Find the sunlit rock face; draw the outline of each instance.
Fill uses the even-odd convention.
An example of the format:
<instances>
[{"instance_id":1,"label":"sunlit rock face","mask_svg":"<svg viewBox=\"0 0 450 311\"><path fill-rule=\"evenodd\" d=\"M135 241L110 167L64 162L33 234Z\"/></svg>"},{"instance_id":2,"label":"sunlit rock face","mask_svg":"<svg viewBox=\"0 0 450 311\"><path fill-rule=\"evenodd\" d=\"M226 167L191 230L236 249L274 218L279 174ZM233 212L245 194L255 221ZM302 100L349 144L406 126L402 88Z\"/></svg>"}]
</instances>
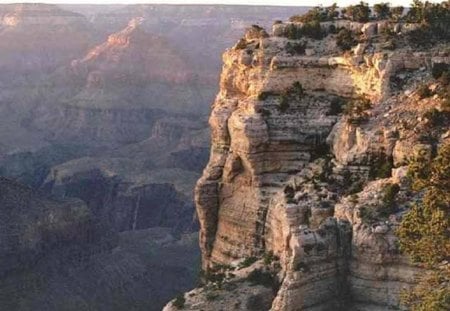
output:
<instances>
[{"instance_id":1,"label":"sunlit rock face","mask_svg":"<svg viewBox=\"0 0 450 311\"><path fill-rule=\"evenodd\" d=\"M272 36L254 26L238 43L223 54L224 62L219 91L210 116L211 138L211 157L195 190L196 207L200 223L200 242L204 269L214 271L220 267L237 267L238 281L228 280L230 288L250 278L239 272L239 263L251 258L260 259L251 269L258 270L272 252L279 258L279 268L266 263L262 266L276 274L280 284L272 301L271 310L391 310L401 309L400 293L416 282L417 275L424 272L399 251L395 231L404 213L417 198L409 191L405 164L416 155L431 155L431 146L421 135L427 131L439 144L448 139L448 123L433 123L422 115L430 109L442 110L443 98L437 95L432 98L420 98L416 91L419 84L425 82L438 89L444 86L432 81L430 69L438 63L450 63L448 56L437 46L427 51L416 51L408 47L386 50L376 38L376 29L390 25L343 23L342 27L360 30L370 44L370 50L359 45L344 55L336 45L335 35L331 34L320 40L290 40L285 37L282 24L275 25ZM227 294L214 289L212 280L210 287L185 294L187 309L220 308L224 302L209 301L207 296L215 294L228 300ZM340 104L356 98L368 98L371 104L357 121L351 114L341 114ZM394 209L386 212L385 190L395 184L399 186ZM292 47L301 42L303 52L294 52ZM246 288L243 284L238 298L241 302ZM408 25L403 25L405 33L413 28ZM236 309L249 310L243 303ZM166 306L167 310L175 310L172 303Z\"/></svg>"}]
</instances>

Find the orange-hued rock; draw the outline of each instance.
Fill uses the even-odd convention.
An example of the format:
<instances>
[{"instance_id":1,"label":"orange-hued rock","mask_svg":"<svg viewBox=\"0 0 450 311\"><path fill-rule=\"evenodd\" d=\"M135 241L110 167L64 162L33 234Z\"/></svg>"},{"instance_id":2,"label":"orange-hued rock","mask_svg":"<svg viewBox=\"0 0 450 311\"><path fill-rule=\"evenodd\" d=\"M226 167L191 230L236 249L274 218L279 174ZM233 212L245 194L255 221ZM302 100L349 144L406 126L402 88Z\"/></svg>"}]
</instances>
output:
<instances>
[{"instance_id":1,"label":"orange-hued rock","mask_svg":"<svg viewBox=\"0 0 450 311\"><path fill-rule=\"evenodd\" d=\"M442 111L444 99L439 95L421 100L416 91L419 84L431 81L430 69L436 63L450 63L450 59L438 51L443 47L436 47L425 52L417 52L407 47L394 50L385 50L375 36L377 29L387 25L344 23L340 26L362 31L366 41L350 53L342 54L336 46L334 34L319 40L302 39L306 54L294 55L291 47L300 42L283 37L283 24L274 25L274 35L269 36L255 28L223 55L224 62L219 91L210 116L212 144L210 160L196 186L195 195L198 217L201 225L200 240L204 269L213 272L219 267L238 267L244 258L264 258L264 267L273 273L279 282L270 310L330 310L334 308L353 310L386 310L402 308L399 301L401 291L415 283L416 276L423 271L411 263L398 249L395 231L402 216L417 196L409 191L405 163L417 154L431 156L431 145L422 137L425 132L438 144L448 138L448 122L433 121L427 111L435 108L448 121L448 113ZM346 102L363 96L371 101L359 120L351 114L343 114L336 108L340 101ZM204 289L199 297L195 291L187 295L185 309L192 310L221 308L221 303L205 302ZM394 209L389 209L384 198L386 186L399 184ZM237 273L238 281L225 279L225 284L238 284L247 278ZM276 267L266 262L269 253L278 259ZM251 310L240 305L237 310ZM442 90L444 85L436 84L436 88Z\"/></svg>"},{"instance_id":2,"label":"orange-hued rock","mask_svg":"<svg viewBox=\"0 0 450 311\"><path fill-rule=\"evenodd\" d=\"M110 35L105 42L95 47L88 52L85 57L72 61L72 70L76 73L83 74L87 74L87 88L97 88L106 87L110 84L117 84L121 81L145 81L179 83L185 83L192 75L186 63L176 51L166 40L161 37L146 32L139 26L143 19L137 18L133 18L129 23L127 27L116 33Z\"/></svg>"}]
</instances>

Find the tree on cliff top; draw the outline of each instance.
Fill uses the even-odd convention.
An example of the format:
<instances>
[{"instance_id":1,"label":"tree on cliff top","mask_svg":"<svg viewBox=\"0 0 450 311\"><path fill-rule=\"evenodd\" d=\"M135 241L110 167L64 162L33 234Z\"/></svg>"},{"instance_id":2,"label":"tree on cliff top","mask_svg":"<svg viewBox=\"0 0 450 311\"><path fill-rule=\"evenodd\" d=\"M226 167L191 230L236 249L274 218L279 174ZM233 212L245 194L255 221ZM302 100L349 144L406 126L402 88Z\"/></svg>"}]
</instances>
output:
<instances>
[{"instance_id":1,"label":"tree on cliff top","mask_svg":"<svg viewBox=\"0 0 450 311\"><path fill-rule=\"evenodd\" d=\"M325 8L320 6L317 6L311 9L303 15L296 15L292 16L289 20L292 22L299 22L303 23L318 22L332 21L339 16L338 7L336 3L335 3L330 6Z\"/></svg>"},{"instance_id":2,"label":"tree on cliff top","mask_svg":"<svg viewBox=\"0 0 450 311\"><path fill-rule=\"evenodd\" d=\"M369 21L371 11L368 4L362 1L359 4L355 5L351 5L341 10L341 13L344 18L357 22L359 22L364 23Z\"/></svg>"},{"instance_id":3,"label":"tree on cliff top","mask_svg":"<svg viewBox=\"0 0 450 311\"><path fill-rule=\"evenodd\" d=\"M381 3L374 4L373 9L377 19L380 20L388 19L391 16L391 12L389 3L383 2Z\"/></svg>"}]
</instances>

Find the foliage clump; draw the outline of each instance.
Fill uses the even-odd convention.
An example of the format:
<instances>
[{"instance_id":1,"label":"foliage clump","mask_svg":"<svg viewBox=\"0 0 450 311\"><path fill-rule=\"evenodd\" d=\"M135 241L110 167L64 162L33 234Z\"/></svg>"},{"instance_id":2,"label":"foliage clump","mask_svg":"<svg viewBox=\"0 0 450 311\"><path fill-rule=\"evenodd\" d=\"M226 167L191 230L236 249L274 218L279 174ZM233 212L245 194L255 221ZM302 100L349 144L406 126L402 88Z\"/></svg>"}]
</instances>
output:
<instances>
[{"instance_id":1,"label":"foliage clump","mask_svg":"<svg viewBox=\"0 0 450 311\"><path fill-rule=\"evenodd\" d=\"M298 15L292 16L289 20L292 22L299 22L303 23L316 22L320 22L331 21L338 17L339 13L338 8L336 2L330 6L325 8L318 6L311 9L306 13L302 15Z\"/></svg>"},{"instance_id":2,"label":"foliage clump","mask_svg":"<svg viewBox=\"0 0 450 311\"><path fill-rule=\"evenodd\" d=\"M341 10L341 14L342 14L344 18L357 22L359 22L364 23L369 21L371 11L368 4L362 1L359 4L355 5L351 5Z\"/></svg>"},{"instance_id":3,"label":"foliage clump","mask_svg":"<svg viewBox=\"0 0 450 311\"><path fill-rule=\"evenodd\" d=\"M245 268L250 266L258 260L256 257L252 256L250 257L246 257L238 266L239 269Z\"/></svg>"},{"instance_id":4,"label":"foliage clump","mask_svg":"<svg viewBox=\"0 0 450 311\"><path fill-rule=\"evenodd\" d=\"M371 164L369 172L369 177L370 179L374 179L387 178L391 176L391 173L393 165L393 160L391 156L387 156L384 151L385 150L381 150L379 153L374 156L371 160Z\"/></svg>"},{"instance_id":5,"label":"foliage clump","mask_svg":"<svg viewBox=\"0 0 450 311\"><path fill-rule=\"evenodd\" d=\"M344 109L344 114L348 116L348 120L347 118L348 123L355 124L359 124L366 120L368 116L367 114L367 110L369 110L372 106L370 100L362 97L357 99L349 100L347 104Z\"/></svg>"},{"instance_id":6,"label":"foliage clump","mask_svg":"<svg viewBox=\"0 0 450 311\"><path fill-rule=\"evenodd\" d=\"M390 215L395 212L396 204L396 197L400 189L399 185L395 183L390 183L385 186L383 190L382 203L383 203L382 207L379 212L380 216L384 217L388 217Z\"/></svg>"},{"instance_id":7,"label":"foliage clump","mask_svg":"<svg viewBox=\"0 0 450 311\"><path fill-rule=\"evenodd\" d=\"M432 3L427 1L423 2L419 0L413 0L412 5L405 17L407 22L420 24L422 26L417 29L408 33L407 37L411 44L418 47L428 46L437 42L450 40L450 7L448 2L436 3Z\"/></svg>"},{"instance_id":8,"label":"foliage clump","mask_svg":"<svg viewBox=\"0 0 450 311\"><path fill-rule=\"evenodd\" d=\"M431 273L422 277L418 285L410 291L403 294L402 301L413 311L438 310L448 310L450 306L450 268L448 263L450 256L450 143L441 146L436 157L432 160L419 156L410 163L409 170L409 176L411 177L413 190L423 193L422 199L410 209L404 217L397 231L401 250L410 256L413 261L431 270Z\"/></svg>"},{"instance_id":9,"label":"foliage clump","mask_svg":"<svg viewBox=\"0 0 450 311\"><path fill-rule=\"evenodd\" d=\"M432 94L432 93L427 84L424 83L419 86L417 90L417 93L420 99L422 99L430 97Z\"/></svg>"},{"instance_id":10,"label":"foliage clump","mask_svg":"<svg viewBox=\"0 0 450 311\"><path fill-rule=\"evenodd\" d=\"M391 7L390 10L390 19L395 22L399 22L402 17L404 12L404 7L402 6L398 6L394 7Z\"/></svg>"},{"instance_id":11,"label":"foliage clump","mask_svg":"<svg viewBox=\"0 0 450 311\"><path fill-rule=\"evenodd\" d=\"M339 48L343 51L346 51L351 49L357 42L355 35L351 30L345 28L341 28L343 29L340 29L336 37L336 43Z\"/></svg>"},{"instance_id":12,"label":"foliage clump","mask_svg":"<svg viewBox=\"0 0 450 311\"><path fill-rule=\"evenodd\" d=\"M292 84L292 86L284 90L279 96L279 104L278 109L280 112L284 112L290 107L289 102L292 100L300 100L305 94L305 92L301 83L297 81Z\"/></svg>"},{"instance_id":13,"label":"foliage clump","mask_svg":"<svg viewBox=\"0 0 450 311\"><path fill-rule=\"evenodd\" d=\"M175 299L173 302L173 306L177 308L178 309L183 309L185 305L186 300L184 296L184 294L179 294Z\"/></svg>"},{"instance_id":14,"label":"foliage clump","mask_svg":"<svg viewBox=\"0 0 450 311\"><path fill-rule=\"evenodd\" d=\"M424 118L428 121L430 126L433 127L446 126L447 123L449 119L448 117L449 113L446 111L441 111L435 108L431 108L433 109L430 109L424 113Z\"/></svg>"},{"instance_id":15,"label":"foliage clump","mask_svg":"<svg viewBox=\"0 0 450 311\"><path fill-rule=\"evenodd\" d=\"M275 255L274 255L273 251L268 251L270 252L265 253L263 259L264 264L266 265L270 265L274 262L279 260L279 257Z\"/></svg>"},{"instance_id":16,"label":"foliage clump","mask_svg":"<svg viewBox=\"0 0 450 311\"><path fill-rule=\"evenodd\" d=\"M286 52L291 55L301 55L305 54L306 44L307 43L294 43L288 42L285 47Z\"/></svg>"},{"instance_id":17,"label":"foliage clump","mask_svg":"<svg viewBox=\"0 0 450 311\"><path fill-rule=\"evenodd\" d=\"M380 20L384 20L387 19L391 17L391 11L389 3L383 2L375 4L374 3L373 9L376 19Z\"/></svg>"},{"instance_id":18,"label":"foliage clump","mask_svg":"<svg viewBox=\"0 0 450 311\"><path fill-rule=\"evenodd\" d=\"M249 281L251 285L261 285L265 287L271 287L273 288L276 284L277 283L273 275L268 271L264 271L261 269L256 269L252 271L251 271L247 277L247 281Z\"/></svg>"},{"instance_id":19,"label":"foliage clump","mask_svg":"<svg viewBox=\"0 0 450 311\"><path fill-rule=\"evenodd\" d=\"M302 26L294 25L296 24L291 24L287 25L285 32L285 36L289 39L296 40L306 37L314 39L322 39L325 34L320 24L320 22L316 21L312 21L303 24Z\"/></svg>"}]
</instances>

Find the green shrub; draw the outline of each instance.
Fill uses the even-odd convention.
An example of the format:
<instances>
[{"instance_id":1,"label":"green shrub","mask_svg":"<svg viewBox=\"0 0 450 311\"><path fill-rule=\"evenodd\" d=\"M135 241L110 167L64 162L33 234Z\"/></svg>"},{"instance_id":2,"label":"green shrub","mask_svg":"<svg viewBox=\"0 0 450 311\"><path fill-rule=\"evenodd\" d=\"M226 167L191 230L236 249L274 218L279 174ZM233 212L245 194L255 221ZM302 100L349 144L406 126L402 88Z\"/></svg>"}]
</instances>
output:
<instances>
[{"instance_id":1,"label":"green shrub","mask_svg":"<svg viewBox=\"0 0 450 311\"><path fill-rule=\"evenodd\" d=\"M383 204L380 209L379 212L380 216L385 217L389 216L391 214L395 211L396 203L395 199L398 192L399 192L400 188L398 184L396 184L388 183L383 190L383 195L382 200Z\"/></svg>"},{"instance_id":2,"label":"green shrub","mask_svg":"<svg viewBox=\"0 0 450 311\"><path fill-rule=\"evenodd\" d=\"M324 34L321 27L319 22L308 22L310 23L306 23L301 26L292 24L287 26L286 30L287 34L286 33L287 38L291 39L292 40L297 40L306 37L315 39L319 39L323 38Z\"/></svg>"},{"instance_id":3,"label":"green shrub","mask_svg":"<svg viewBox=\"0 0 450 311\"><path fill-rule=\"evenodd\" d=\"M269 265L273 263L272 262L280 260L279 259L279 257L275 255L274 255L273 251L268 251L270 252L265 253L263 259L265 265Z\"/></svg>"},{"instance_id":4,"label":"green shrub","mask_svg":"<svg viewBox=\"0 0 450 311\"><path fill-rule=\"evenodd\" d=\"M341 15L342 13L343 17L349 19L353 21L364 23L369 21L370 13L370 9L368 4L361 1L359 4L349 6L341 10Z\"/></svg>"},{"instance_id":5,"label":"green shrub","mask_svg":"<svg viewBox=\"0 0 450 311\"><path fill-rule=\"evenodd\" d=\"M274 284L275 280L271 273L267 271L263 271L260 269L256 269L252 271L251 271L247 277L247 281L249 281L251 285L261 285L265 287L272 287Z\"/></svg>"},{"instance_id":6,"label":"green shrub","mask_svg":"<svg viewBox=\"0 0 450 311\"><path fill-rule=\"evenodd\" d=\"M418 87L417 91L417 95L418 93L420 99L423 99L431 96L432 94L432 93L429 88L427 84L422 84Z\"/></svg>"},{"instance_id":7,"label":"green shrub","mask_svg":"<svg viewBox=\"0 0 450 311\"><path fill-rule=\"evenodd\" d=\"M174 306L178 309L183 309L185 305L186 300L185 299L184 294L179 294L175 299L173 303L173 307Z\"/></svg>"},{"instance_id":8,"label":"green shrub","mask_svg":"<svg viewBox=\"0 0 450 311\"><path fill-rule=\"evenodd\" d=\"M219 296L217 293L209 292L206 295L206 300L208 301L212 301L216 300Z\"/></svg>"},{"instance_id":9,"label":"green shrub","mask_svg":"<svg viewBox=\"0 0 450 311\"><path fill-rule=\"evenodd\" d=\"M374 4L373 9L377 19L380 20L382 20L390 18L391 14L390 6L389 3L388 3L382 2L384 3L380 3Z\"/></svg>"},{"instance_id":10,"label":"green shrub","mask_svg":"<svg viewBox=\"0 0 450 311\"><path fill-rule=\"evenodd\" d=\"M371 162L370 168L369 171L369 177L370 179L374 179L387 178L391 176L391 173L393 165L393 161L392 157L387 157L384 152L381 151L378 155L374 156Z\"/></svg>"},{"instance_id":11,"label":"green shrub","mask_svg":"<svg viewBox=\"0 0 450 311\"><path fill-rule=\"evenodd\" d=\"M439 82L444 86L446 87L450 85L450 70L443 72L439 78ZM450 97L450 93L447 87L447 92L446 96L449 97Z\"/></svg>"},{"instance_id":12,"label":"green shrub","mask_svg":"<svg viewBox=\"0 0 450 311\"><path fill-rule=\"evenodd\" d=\"M288 39L293 40L297 40L302 38L302 36L301 27L299 27L293 24L288 24L286 27L284 36L285 35Z\"/></svg>"},{"instance_id":13,"label":"green shrub","mask_svg":"<svg viewBox=\"0 0 450 311\"><path fill-rule=\"evenodd\" d=\"M356 181L352 183L347 192L347 194L354 194L358 193L362 191L364 186L364 182L362 181Z\"/></svg>"},{"instance_id":14,"label":"green shrub","mask_svg":"<svg viewBox=\"0 0 450 311\"><path fill-rule=\"evenodd\" d=\"M435 63L432 68L432 75L435 79L439 79L444 73L448 73L450 69L450 65L445 63Z\"/></svg>"},{"instance_id":15,"label":"green shrub","mask_svg":"<svg viewBox=\"0 0 450 311\"><path fill-rule=\"evenodd\" d=\"M311 9L303 15L298 15L292 16L289 20L292 22L299 22L303 23L316 22L320 22L331 21L338 17L339 14L337 5L335 3L330 6L325 8L320 6L315 7Z\"/></svg>"},{"instance_id":16,"label":"green shrub","mask_svg":"<svg viewBox=\"0 0 450 311\"><path fill-rule=\"evenodd\" d=\"M328 112L327 115L338 115L343 112L343 101L341 98L337 97L334 98L333 97L330 103L330 107Z\"/></svg>"},{"instance_id":17,"label":"green shrub","mask_svg":"<svg viewBox=\"0 0 450 311\"><path fill-rule=\"evenodd\" d=\"M252 256L250 257L248 257L244 259L240 264L239 262L238 268L242 269L243 268L249 267L250 266L258 260L256 257Z\"/></svg>"},{"instance_id":18,"label":"green shrub","mask_svg":"<svg viewBox=\"0 0 450 311\"><path fill-rule=\"evenodd\" d=\"M344 51L350 50L357 42L354 34L352 31L345 28L341 28L343 29L340 29L336 37L336 43L339 48Z\"/></svg>"},{"instance_id":19,"label":"green shrub","mask_svg":"<svg viewBox=\"0 0 450 311\"><path fill-rule=\"evenodd\" d=\"M423 265L433 273L431 274L424 274L416 287L402 295L402 301L412 311L435 310L447 310L450 302L450 269L441 268L441 261L449 259L450 249L450 237L449 233L450 223L450 144L446 143L439 148L437 157L430 161L426 159L416 159L409 165L409 175L412 179L412 190L423 192L423 196L419 202L413 206L403 218L397 231L401 250L410 256L413 261Z\"/></svg>"},{"instance_id":20,"label":"green shrub","mask_svg":"<svg viewBox=\"0 0 450 311\"><path fill-rule=\"evenodd\" d=\"M236 48L238 50L245 49L247 46L247 41L243 38L241 38L236 45L235 49Z\"/></svg>"},{"instance_id":21,"label":"green shrub","mask_svg":"<svg viewBox=\"0 0 450 311\"><path fill-rule=\"evenodd\" d=\"M391 7L390 10L390 15L392 20L395 21L399 21L403 15L404 9L404 7L402 6L397 6L395 7Z\"/></svg>"},{"instance_id":22,"label":"green shrub","mask_svg":"<svg viewBox=\"0 0 450 311\"><path fill-rule=\"evenodd\" d=\"M416 49L428 47L436 43L435 35L430 27L426 25L422 25L422 26L409 32L406 34L406 38L408 42L413 48L418 48Z\"/></svg>"},{"instance_id":23,"label":"green shrub","mask_svg":"<svg viewBox=\"0 0 450 311\"><path fill-rule=\"evenodd\" d=\"M263 101L267 99L268 97L273 95L273 93L271 92L264 91L258 94L258 100Z\"/></svg>"},{"instance_id":24,"label":"green shrub","mask_svg":"<svg viewBox=\"0 0 450 311\"><path fill-rule=\"evenodd\" d=\"M300 261L302 262L298 262L296 265L295 264L294 271L309 272L310 270L309 266L304 262Z\"/></svg>"},{"instance_id":25,"label":"green shrub","mask_svg":"<svg viewBox=\"0 0 450 311\"><path fill-rule=\"evenodd\" d=\"M212 282L210 283L215 283L219 284L219 287L222 284L226 276L224 272L222 270L216 269L211 269L204 272L203 271L202 279L207 283Z\"/></svg>"},{"instance_id":26,"label":"green shrub","mask_svg":"<svg viewBox=\"0 0 450 311\"><path fill-rule=\"evenodd\" d=\"M363 223L367 224L371 224L377 221L377 215L375 209L370 207L362 206L359 211L359 215Z\"/></svg>"},{"instance_id":27,"label":"green shrub","mask_svg":"<svg viewBox=\"0 0 450 311\"><path fill-rule=\"evenodd\" d=\"M359 98L357 99L349 100L346 105L344 109L344 114L348 116L348 122L352 124L359 124L366 120L367 116L366 111L372 107L370 100L363 98Z\"/></svg>"},{"instance_id":28,"label":"green shrub","mask_svg":"<svg viewBox=\"0 0 450 311\"><path fill-rule=\"evenodd\" d=\"M284 112L290 107L289 103L289 99L287 95L283 94L279 96L279 104L278 108L280 112Z\"/></svg>"},{"instance_id":29,"label":"green shrub","mask_svg":"<svg viewBox=\"0 0 450 311\"><path fill-rule=\"evenodd\" d=\"M246 303L246 310L252 311L256 311L267 310L267 306L268 307L264 301L263 297L260 295L251 295L248 299Z\"/></svg>"},{"instance_id":30,"label":"green shrub","mask_svg":"<svg viewBox=\"0 0 450 311\"><path fill-rule=\"evenodd\" d=\"M450 30L450 8L447 2L438 3L424 2L417 0L413 0L413 3L406 16L407 21L410 22L421 23L432 29L436 31L436 35L441 36L448 39L448 35Z\"/></svg>"},{"instance_id":31,"label":"green shrub","mask_svg":"<svg viewBox=\"0 0 450 311\"><path fill-rule=\"evenodd\" d=\"M283 91L279 96L279 102L278 109L280 112L284 112L290 107L289 102L292 98L298 100L304 96L305 92L300 82L296 81L291 87Z\"/></svg>"},{"instance_id":32,"label":"green shrub","mask_svg":"<svg viewBox=\"0 0 450 311\"><path fill-rule=\"evenodd\" d=\"M448 122L449 112L445 111L440 111L435 108L432 108L424 113L424 119L425 117L429 121L430 125L434 127L439 126L444 126L448 124Z\"/></svg>"},{"instance_id":33,"label":"green shrub","mask_svg":"<svg viewBox=\"0 0 450 311\"><path fill-rule=\"evenodd\" d=\"M324 33L322 29L319 21L312 21L304 24L301 29L302 35L309 38L318 39L318 40L324 37Z\"/></svg>"},{"instance_id":34,"label":"green shrub","mask_svg":"<svg viewBox=\"0 0 450 311\"><path fill-rule=\"evenodd\" d=\"M328 33L332 34L336 34L337 33L337 29L335 25L331 24L328 29Z\"/></svg>"},{"instance_id":35,"label":"green shrub","mask_svg":"<svg viewBox=\"0 0 450 311\"><path fill-rule=\"evenodd\" d=\"M285 47L286 52L291 55L302 55L305 53L306 43L294 43L288 42Z\"/></svg>"}]
</instances>

